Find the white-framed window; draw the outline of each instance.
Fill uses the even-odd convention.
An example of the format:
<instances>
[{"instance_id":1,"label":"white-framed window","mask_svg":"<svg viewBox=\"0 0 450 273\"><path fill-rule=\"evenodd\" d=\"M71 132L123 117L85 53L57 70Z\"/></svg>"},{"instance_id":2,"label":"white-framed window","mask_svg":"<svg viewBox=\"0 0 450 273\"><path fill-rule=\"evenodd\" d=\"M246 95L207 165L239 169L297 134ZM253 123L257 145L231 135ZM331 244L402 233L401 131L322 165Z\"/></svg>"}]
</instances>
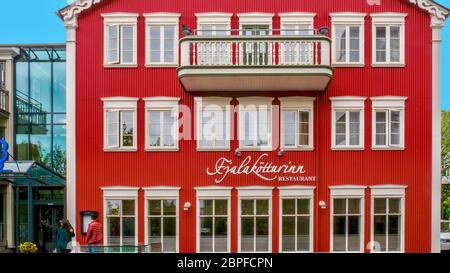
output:
<instances>
[{"instance_id":1,"label":"white-framed window","mask_svg":"<svg viewBox=\"0 0 450 273\"><path fill-rule=\"evenodd\" d=\"M238 187L239 210L238 233L239 231L238 242L239 252L272 252L272 241L272 195L273 187L252 186L248 187Z\"/></svg>"},{"instance_id":2,"label":"white-framed window","mask_svg":"<svg viewBox=\"0 0 450 273\"><path fill-rule=\"evenodd\" d=\"M104 151L133 151L137 150L137 104L138 98L120 97L112 97L108 98L102 98L104 110Z\"/></svg>"},{"instance_id":3,"label":"white-framed window","mask_svg":"<svg viewBox=\"0 0 450 273\"><path fill-rule=\"evenodd\" d=\"M332 64L335 66L364 66L364 19L366 15L365 13L349 13L345 12L343 13L333 13L329 15L332 17Z\"/></svg>"},{"instance_id":4,"label":"white-framed window","mask_svg":"<svg viewBox=\"0 0 450 273\"><path fill-rule=\"evenodd\" d=\"M364 252L364 194L366 186L334 186L330 187L331 193L331 205L330 248L332 252Z\"/></svg>"},{"instance_id":5,"label":"white-framed window","mask_svg":"<svg viewBox=\"0 0 450 273\"><path fill-rule=\"evenodd\" d=\"M279 14L281 22L281 35L292 36L301 36L314 35L314 21L315 13L288 12L290 13L283 13ZM281 43L281 59L284 64L300 64L305 65L314 63L314 56L313 43L306 41L289 41Z\"/></svg>"},{"instance_id":6,"label":"white-framed window","mask_svg":"<svg viewBox=\"0 0 450 273\"><path fill-rule=\"evenodd\" d=\"M129 66L133 67L137 66L137 22L138 14L130 13L111 13L107 14L102 14L104 21L104 66L108 67L109 66Z\"/></svg>"},{"instance_id":7,"label":"white-framed window","mask_svg":"<svg viewBox=\"0 0 450 273\"><path fill-rule=\"evenodd\" d=\"M231 13L208 12L206 13L196 13L195 15L197 19L197 34L200 36L226 36L231 34ZM209 65L213 64L228 65L232 63L231 44L226 42L220 43L201 42L197 44L197 60L198 64Z\"/></svg>"},{"instance_id":8,"label":"white-framed window","mask_svg":"<svg viewBox=\"0 0 450 273\"><path fill-rule=\"evenodd\" d=\"M404 113L406 97L394 97L391 96L387 97L371 97L372 103L372 149L404 149L405 128L404 123Z\"/></svg>"},{"instance_id":9,"label":"white-framed window","mask_svg":"<svg viewBox=\"0 0 450 273\"><path fill-rule=\"evenodd\" d=\"M174 97L150 97L148 98L144 98L145 104L146 126L145 128L146 132L146 150L151 151L177 151L179 147L179 102L180 98Z\"/></svg>"},{"instance_id":10,"label":"white-framed window","mask_svg":"<svg viewBox=\"0 0 450 273\"><path fill-rule=\"evenodd\" d=\"M214 186L210 187L205 187L195 188L197 196L197 239L196 244L197 248L197 252L210 252L230 252L230 221L231 199L231 187L223 187Z\"/></svg>"},{"instance_id":11,"label":"white-framed window","mask_svg":"<svg viewBox=\"0 0 450 273\"><path fill-rule=\"evenodd\" d=\"M364 104L367 97L333 97L329 99L332 101L332 149L336 150L339 149L364 149Z\"/></svg>"},{"instance_id":12,"label":"white-framed window","mask_svg":"<svg viewBox=\"0 0 450 273\"><path fill-rule=\"evenodd\" d=\"M219 97L195 97L196 122L197 150L230 150L231 128L231 98Z\"/></svg>"},{"instance_id":13,"label":"white-framed window","mask_svg":"<svg viewBox=\"0 0 450 273\"><path fill-rule=\"evenodd\" d=\"M139 188L129 187L102 187L103 194L104 222L104 238L105 252L136 252L138 241L138 207L137 200Z\"/></svg>"},{"instance_id":14,"label":"white-framed window","mask_svg":"<svg viewBox=\"0 0 450 273\"><path fill-rule=\"evenodd\" d=\"M244 98L238 98L239 104L239 146L241 150L261 150L268 151L272 150L272 104L273 98L263 97L246 97Z\"/></svg>"},{"instance_id":15,"label":"white-framed window","mask_svg":"<svg viewBox=\"0 0 450 273\"><path fill-rule=\"evenodd\" d=\"M146 21L146 66L176 66L178 63L178 51L179 29L179 21L180 13L157 13L152 13L144 14Z\"/></svg>"},{"instance_id":16,"label":"white-framed window","mask_svg":"<svg viewBox=\"0 0 450 273\"><path fill-rule=\"evenodd\" d=\"M6 86L6 63L2 61L0 61L0 88L5 88Z\"/></svg>"},{"instance_id":17,"label":"white-framed window","mask_svg":"<svg viewBox=\"0 0 450 273\"><path fill-rule=\"evenodd\" d=\"M180 188L172 187L148 187L144 188L145 202L145 244L148 245L148 252L156 253L161 252L179 252L179 194Z\"/></svg>"},{"instance_id":18,"label":"white-framed window","mask_svg":"<svg viewBox=\"0 0 450 273\"><path fill-rule=\"evenodd\" d=\"M314 118L313 113L315 97L284 97L279 99L281 103L281 147L286 150L309 150L313 149L313 130L314 132L313 122Z\"/></svg>"},{"instance_id":19,"label":"white-framed window","mask_svg":"<svg viewBox=\"0 0 450 273\"><path fill-rule=\"evenodd\" d=\"M301 186L287 186L283 187L279 187L280 197L280 252L313 252L313 214L314 208L313 204L314 198L314 191L315 187Z\"/></svg>"},{"instance_id":20,"label":"white-framed window","mask_svg":"<svg viewBox=\"0 0 450 273\"><path fill-rule=\"evenodd\" d=\"M372 66L405 66L405 18L408 14L400 13L371 13L372 21Z\"/></svg>"},{"instance_id":21,"label":"white-framed window","mask_svg":"<svg viewBox=\"0 0 450 273\"><path fill-rule=\"evenodd\" d=\"M371 242L372 252L404 252L404 234L405 196L405 192L406 186L398 185L381 185L379 186L371 186L371 215Z\"/></svg>"}]
</instances>

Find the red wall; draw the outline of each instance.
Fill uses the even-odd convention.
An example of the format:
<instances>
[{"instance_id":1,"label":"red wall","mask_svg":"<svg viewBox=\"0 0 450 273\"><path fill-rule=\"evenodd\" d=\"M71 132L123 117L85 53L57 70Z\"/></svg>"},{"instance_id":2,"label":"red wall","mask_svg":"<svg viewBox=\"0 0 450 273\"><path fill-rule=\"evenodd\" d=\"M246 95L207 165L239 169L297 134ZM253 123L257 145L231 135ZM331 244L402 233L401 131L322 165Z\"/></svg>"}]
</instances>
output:
<instances>
[{"instance_id":1,"label":"red wall","mask_svg":"<svg viewBox=\"0 0 450 273\"><path fill-rule=\"evenodd\" d=\"M406 68L371 68L371 16L366 16L365 33L365 68L335 68L332 82L326 92L316 93L286 92L280 96L316 95L314 134L314 152L288 152L282 157L277 157L277 151L269 153L270 159L277 163L292 161L306 166L309 175L317 175L318 182L307 185L316 185L314 245L314 251L329 251L330 209L318 210L317 202L324 199L329 205L329 186L345 184L369 185L390 184L406 184L405 250L409 252L429 252L431 248L430 232L431 220L431 34L429 14L404 0L382 1L382 6L370 6L363 0L332 1L328 0L301 1L297 0L208 0L167 0L163 1L117 0L107 1L84 13L79 19L77 33L76 109L77 113L77 214L83 210L97 210L102 213L102 192L99 187L116 185L141 187L162 185L183 187L180 193L180 207L189 200L194 206L187 213L180 208L180 251L185 252L195 252L195 186L214 186L214 180L206 175L206 168L223 156L238 160L232 152L196 152L196 141L180 141L180 152L144 152L144 101L138 101L138 152L103 153L103 106L100 98L115 96L147 97L152 96L172 96L181 97L181 103L193 108L193 95L185 92L178 80L176 68L145 68L145 29L144 18L140 15L138 25L138 68L103 68L103 21L100 14L110 12L177 12L181 13L180 24L196 29L195 12L233 12L232 28L238 28L237 12L316 12L315 27L331 26L330 12L401 12L408 13L406 20ZM405 125L405 151L371 151L371 106L369 98L365 105L365 151L331 151L331 96L380 96L385 95L406 96ZM222 185L229 186L262 185L281 186L279 182L267 183L252 176L226 179ZM237 192L233 190L231 215L232 251L237 251ZM370 191L366 190L365 209L365 244L370 240ZM144 215L143 192L139 196L139 241L144 242ZM278 251L278 218L273 214L273 251ZM274 190L273 210L278 211L277 190ZM280 93L266 91L263 95L278 97ZM275 15L273 27L279 29L279 17ZM232 141L231 146L233 152L238 146L238 141ZM262 152L245 152L244 155L258 155ZM261 95L255 91L239 95Z\"/></svg>"}]
</instances>

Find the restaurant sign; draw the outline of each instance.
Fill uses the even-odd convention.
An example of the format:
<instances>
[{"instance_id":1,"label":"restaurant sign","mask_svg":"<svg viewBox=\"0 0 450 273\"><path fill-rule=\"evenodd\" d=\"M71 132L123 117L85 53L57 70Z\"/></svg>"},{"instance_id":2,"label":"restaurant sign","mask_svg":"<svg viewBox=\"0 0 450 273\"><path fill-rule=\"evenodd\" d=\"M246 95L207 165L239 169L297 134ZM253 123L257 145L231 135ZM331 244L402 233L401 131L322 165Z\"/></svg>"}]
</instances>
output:
<instances>
[{"instance_id":1,"label":"restaurant sign","mask_svg":"<svg viewBox=\"0 0 450 273\"><path fill-rule=\"evenodd\" d=\"M228 176L239 175L255 175L259 178L266 181L295 182L316 182L316 176L306 176L305 165L297 165L290 162L286 164L278 165L264 159L269 156L267 154L263 154L255 160L253 160L252 156L248 156L239 163L235 163L233 160L223 157L217 160L213 169L207 168L207 175L215 177L215 183L222 183Z\"/></svg>"}]
</instances>

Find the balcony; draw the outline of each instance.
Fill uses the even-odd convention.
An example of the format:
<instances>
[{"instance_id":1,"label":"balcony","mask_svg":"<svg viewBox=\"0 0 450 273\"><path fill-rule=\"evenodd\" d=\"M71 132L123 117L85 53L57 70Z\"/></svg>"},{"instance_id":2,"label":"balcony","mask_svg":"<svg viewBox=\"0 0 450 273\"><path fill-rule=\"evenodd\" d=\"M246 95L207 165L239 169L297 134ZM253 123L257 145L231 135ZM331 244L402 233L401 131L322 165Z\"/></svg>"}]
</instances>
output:
<instances>
[{"instance_id":1,"label":"balcony","mask_svg":"<svg viewBox=\"0 0 450 273\"><path fill-rule=\"evenodd\" d=\"M187 92L216 91L324 91L333 77L333 70L330 64L330 39L324 35L314 34L315 35L288 36L284 35L258 36L231 35L225 36L199 35L189 35L180 40L181 57L178 72L179 79Z\"/></svg>"},{"instance_id":2,"label":"balcony","mask_svg":"<svg viewBox=\"0 0 450 273\"><path fill-rule=\"evenodd\" d=\"M9 92L5 90L0 86L0 114L6 117L8 117L10 112L9 111Z\"/></svg>"}]
</instances>

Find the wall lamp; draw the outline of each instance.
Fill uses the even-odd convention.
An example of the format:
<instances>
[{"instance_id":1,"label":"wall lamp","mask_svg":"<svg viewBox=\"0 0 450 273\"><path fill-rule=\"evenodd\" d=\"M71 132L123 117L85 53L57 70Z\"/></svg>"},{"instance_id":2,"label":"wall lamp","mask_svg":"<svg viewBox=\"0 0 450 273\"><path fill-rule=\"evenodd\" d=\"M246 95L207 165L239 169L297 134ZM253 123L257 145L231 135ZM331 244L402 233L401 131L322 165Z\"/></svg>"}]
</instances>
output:
<instances>
[{"instance_id":1,"label":"wall lamp","mask_svg":"<svg viewBox=\"0 0 450 273\"><path fill-rule=\"evenodd\" d=\"M184 205L184 210L187 211L188 211L191 207L192 206L190 202L186 202Z\"/></svg>"},{"instance_id":2,"label":"wall lamp","mask_svg":"<svg viewBox=\"0 0 450 273\"><path fill-rule=\"evenodd\" d=\"M238 157L241 157L242 155L241 151L240 151L238 147L235 151L235 155Z\"/></svg>"},{"instance_id":3,"label":"wall lamp","mask_svg":"<svg viewBox=\"0 0 450 273\"><path fill-rule=\"evenodd\" d=\"M278 153L279 158L280 157L284 156L285 152L284 149L280 149Z\"/></svg>"},{"instance_id":4,"label":"wall lamp","mask_svg":"<svg viewBox=\"0 0 450 273\"><path fill-rule=\"evenodd\" d=\"M320 202L319 200L319 207L322 209L326 209L326 205L325 201L321 200Z\"/></svg>"}]
</instances>

